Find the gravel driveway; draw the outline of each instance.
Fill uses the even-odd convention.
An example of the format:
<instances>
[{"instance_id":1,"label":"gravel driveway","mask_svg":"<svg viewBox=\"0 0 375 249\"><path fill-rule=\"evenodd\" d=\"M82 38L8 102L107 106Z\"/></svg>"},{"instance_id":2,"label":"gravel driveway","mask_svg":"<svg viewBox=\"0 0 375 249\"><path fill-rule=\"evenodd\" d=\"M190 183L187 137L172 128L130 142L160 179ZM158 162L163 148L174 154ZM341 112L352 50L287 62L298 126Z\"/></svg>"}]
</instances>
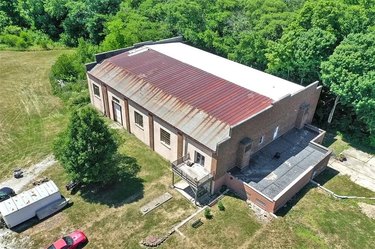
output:
<instances>
[{"instance_id":1,"label":"gravel driveway","mask_svg":"<svg viewBox=\"0 0 375 249\"><path fill-rule=\"evenodd\" d=\"M54 156L50 155L39 163L32 166L24 170L23 178L16 179L13 177L6 180L0 183L0 188L6 186L10 187L14 189L16 193L20 193L23 189L37 178L42 173L49 167L56 163ZM8 229L0 229L0 249L13 249L26 248L21 245L30 245L30 241L27 241L27 238L24 238L23 241L17 241L14 236L14 232Z\"/></svg>"}]
</instances>

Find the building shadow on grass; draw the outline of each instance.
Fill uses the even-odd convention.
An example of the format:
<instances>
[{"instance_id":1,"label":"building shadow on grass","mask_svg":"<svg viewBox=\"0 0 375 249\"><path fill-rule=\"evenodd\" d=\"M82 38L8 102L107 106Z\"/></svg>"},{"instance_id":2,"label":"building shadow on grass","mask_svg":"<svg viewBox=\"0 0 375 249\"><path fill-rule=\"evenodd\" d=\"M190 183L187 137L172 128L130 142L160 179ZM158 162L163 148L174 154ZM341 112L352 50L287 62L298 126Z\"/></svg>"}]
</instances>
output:
<instances>
[{"instance_id":1,"label":"building shadow on grass","mask_svg":"<svg viewBox=\"0 0 375 249\"><path fill-rule=\"evenodd\" d=\"M314 181L319 183L319 184L323 186L324 185L329 181L339 174L339 171L336 170L328 166L327 167L324 171L314 178Z\"/></svg>"},{"instance_id":2,"label":"building shadow on grass","mask_svg":"<svg viewBox=\"0 0 375 249\"><path fill-rule=\"evenodd\" d=\"M303 188L294 196L282 207L275 213L276 216L280 216L283 217L288 214L291 209L306 195L309 191L315 187L312 183L309 183Z\"/></svg>"},{"instance_id":3,"label":"building shadow on grass","mask_svg":"<svg viewBox=\"0 0 375 249\"><path fill-rule=\"evenodd\" d=\"M281 208L275 213L278 216L284 217L307 193L312 189L313 189L317 186L311 183L309 183L303 188L293 197ZM323 185L339 174L339 172L331 167L327 167L324 171L314 178L313 180L317 182L321 185Z\"/></svg>"}]
</instances>

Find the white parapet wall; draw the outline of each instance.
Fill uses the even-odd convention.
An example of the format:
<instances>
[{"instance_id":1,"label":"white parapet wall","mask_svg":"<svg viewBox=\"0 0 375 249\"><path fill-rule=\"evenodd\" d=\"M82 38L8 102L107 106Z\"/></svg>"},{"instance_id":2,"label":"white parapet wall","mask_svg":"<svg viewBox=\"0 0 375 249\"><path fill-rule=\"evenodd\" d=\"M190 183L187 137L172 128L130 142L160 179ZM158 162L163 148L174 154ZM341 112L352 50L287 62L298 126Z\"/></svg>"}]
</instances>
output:
<instances>
[{"instance_id":1,"label":"white parapet wall","mask_svg":"<svg viewBox=\"0 0 375 249\"><path fill-rule=\"evenodd\" d=\"M40 185L28 190L21 193L15 196L0 203L0 212L2 217L8 228L11 228L23 222L36 216L36 212L42 208L62 198L58 188L53 181L49 181Z\"/></svg>"}]
</instances>

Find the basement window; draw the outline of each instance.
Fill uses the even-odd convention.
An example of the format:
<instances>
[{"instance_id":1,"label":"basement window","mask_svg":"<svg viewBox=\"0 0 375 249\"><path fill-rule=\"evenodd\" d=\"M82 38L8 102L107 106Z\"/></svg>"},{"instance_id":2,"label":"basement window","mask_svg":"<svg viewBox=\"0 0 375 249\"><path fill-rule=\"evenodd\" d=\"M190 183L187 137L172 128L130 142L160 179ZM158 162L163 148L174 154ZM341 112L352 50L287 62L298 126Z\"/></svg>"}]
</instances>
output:
<instances>
[{"instance_id":1,"label":"basement window","mask_svg":"<svg viewBox=\"0 0 375 249\"><path fill-rule=\"evenodd\" d=\"M134 113L135 123L139 126L143 128L143 116L137 112L135 110Z\"/></svg>"},{"instance_id":2,"label":"basement window","mask_svg":"<svg viewBox=\"0 0 375 249\"><path fill-rule=\"evenodd\" d=\"M94 84L93 85L93 91L95 96L100 97L100 91L98 86Z\"/></svg>"},{"instance_id":3,"label":"basement window","mask_svg":"<svg viewBox=\"0 0 375 249\"><path fill-rule=\"evenodd\" d=\"M161 127L160 130L160 141L164 144L169 146L170 144L170 133L169 133L163 129Z\"/></svg>"},{"instance_id":4,"label":"basement window","mask_svg":"<svg viewBox=\"0 0 375 249\"><path fill-rule=\"evenodd\" d=\"M266 207L266 203L265 203L262 201L256 198L256 204L260 205L258 206Z\"/></svg>"}]
</instances>

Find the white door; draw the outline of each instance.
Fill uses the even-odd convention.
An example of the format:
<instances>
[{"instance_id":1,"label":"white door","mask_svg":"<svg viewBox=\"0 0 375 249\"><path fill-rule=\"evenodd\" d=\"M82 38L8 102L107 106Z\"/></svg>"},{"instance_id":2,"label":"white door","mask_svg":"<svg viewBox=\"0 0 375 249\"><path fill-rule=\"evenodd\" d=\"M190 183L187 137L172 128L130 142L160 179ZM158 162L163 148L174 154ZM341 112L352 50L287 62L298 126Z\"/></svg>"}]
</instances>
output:
<instances>
[{"instance_id":1,"label":"white door","mask_svg":"<svg viewBox=\"0 0 375 249\"><path fill-rule=\"evenodd\" d=\"M122 124L122 115L121 106L118 104L114 102L113 102L114 118L115 121L121 124Z\"/></svg>"}]
</instances>

